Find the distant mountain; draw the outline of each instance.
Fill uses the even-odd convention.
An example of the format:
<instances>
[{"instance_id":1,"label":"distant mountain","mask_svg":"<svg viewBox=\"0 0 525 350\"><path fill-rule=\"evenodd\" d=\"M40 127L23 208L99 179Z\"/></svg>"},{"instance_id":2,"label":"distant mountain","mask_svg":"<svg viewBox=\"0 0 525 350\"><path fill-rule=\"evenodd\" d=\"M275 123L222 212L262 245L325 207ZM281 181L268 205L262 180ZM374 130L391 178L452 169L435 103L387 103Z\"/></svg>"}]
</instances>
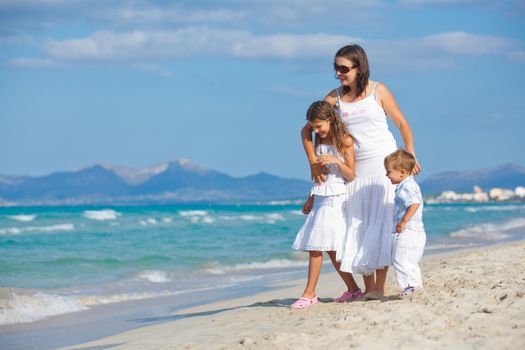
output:
<instances>
[{"instance_id":1,"label":"distant mountain","mask_svg":"<svg viewBox=\"0 0 525 350\"><path fill-rule=\"evenodd\" d=\"M182 158L153 167L140 169L135 169L108 164L99 164L71 172L59 172L44 176L37 177L0 175L0 202L27 205L72 204L121 204L211 202L247 202L305 198L311 186L310 182L294 179L287 179L264 173L238 178L213 170L204 168Z\"/></svg>"},{"instance_id":2,"label":"distant mountain","mask_svg":"<svg viewBox=\"0 0 525 350\"><path fill-rule=\"evenodd\" d=\"M457 171L440 173L429 177L420 183L421 188L423 193L428 194L438 194L446 190L450 190L461 193L472 192L473 187L477 185L484 190L488 190L495 187L513 189L518 186L525 186L525 168L515 164L505 164L497 167L472 171L467 171L461 172Z\"/></svg>"},{"instance_id":3,"label":"distant mountain","mask_svg":"<svg viewBox=\"0 0 525 350\"><path fill-rule=\"evenodd\" d=\"M148 168L136 169L108 164L99 164L69 172L58 172L38 177L0 175L0 205L49 205L70 204L74 205L91 204L150 204L173 203L214 203L253 202L279 200L304 199L312 185L307 181L283 178L263 172L245 177L234 177L214 170L203 168L183 158ZM433 175L420 182L423 194L438 194L445 190L452 190L458 192L471 192L475 184L485 190L495 187L512 188L525 185L525 168L515 164L506 164L494 168L461 172L446 172Z\"/></svg>"}]
</instances>

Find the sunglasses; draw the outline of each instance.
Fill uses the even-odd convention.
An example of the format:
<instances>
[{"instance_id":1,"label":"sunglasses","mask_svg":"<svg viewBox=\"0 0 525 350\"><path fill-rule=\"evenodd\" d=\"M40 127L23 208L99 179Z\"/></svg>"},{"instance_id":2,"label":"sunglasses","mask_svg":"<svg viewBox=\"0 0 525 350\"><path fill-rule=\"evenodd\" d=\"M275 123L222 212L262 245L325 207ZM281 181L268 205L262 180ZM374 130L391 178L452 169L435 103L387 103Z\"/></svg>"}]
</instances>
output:
<instances>
[{"instance_id":1,"label":"sunglasses","mask_svg":"<svg viewBox=\"0 0 525 350\"><path fill-rule=\"evenodd\" d=\"M337 65L335 62L334 64L334 70L339 73L346 74L350 72L350 71L356 67L356 66L349 67L344 65Z\"/></svg>"}]
</instances>

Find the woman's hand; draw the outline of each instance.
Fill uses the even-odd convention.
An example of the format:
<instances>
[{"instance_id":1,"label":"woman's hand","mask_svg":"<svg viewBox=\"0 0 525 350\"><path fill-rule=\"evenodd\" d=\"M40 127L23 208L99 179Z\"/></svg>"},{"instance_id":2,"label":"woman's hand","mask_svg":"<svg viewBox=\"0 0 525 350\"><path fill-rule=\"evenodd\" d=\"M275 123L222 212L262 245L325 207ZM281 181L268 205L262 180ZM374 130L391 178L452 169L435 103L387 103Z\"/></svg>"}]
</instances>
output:
<instances>
[{"instance_id":1,"label":"woman's hand","mask_svg":"<svg viewBox=\"0 0 525 350\"><path fill-rule=\"evenodd\" d=\"M314 163L310 163L311 177L314 182L318 184L325 182L326 178L326 174L330 173L329 172L329 170L320 162L318 161Z\"/></svg>"},{"instance_id":2,"label":"woman's hand","mask_svg":"<svg viewBox=\"0 0 525 350\"><path fill-rule=\"evenodd\" d=\"M416 161L415 167L414 168L412 172L412 175L418 175L421 171L421 167L416 157L415 158L415 154L412 153Z\"/></svg>"}]
</instances>

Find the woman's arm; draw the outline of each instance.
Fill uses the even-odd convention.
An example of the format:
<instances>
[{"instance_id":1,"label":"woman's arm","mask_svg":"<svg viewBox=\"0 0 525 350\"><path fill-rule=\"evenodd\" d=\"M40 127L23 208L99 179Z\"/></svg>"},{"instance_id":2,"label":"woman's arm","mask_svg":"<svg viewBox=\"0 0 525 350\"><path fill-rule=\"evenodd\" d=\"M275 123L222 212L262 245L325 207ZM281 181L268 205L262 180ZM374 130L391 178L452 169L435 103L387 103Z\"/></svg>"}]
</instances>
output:
<instances>
[{"instance_id":1,"label":"woman's arm","mask_svg":"<svg viewBox=\"0 0 525 350\"><path fill-rule=\"evenodd\" d=\"M398 105L394 97L385 85L381 83L378 83L376 90L381 106L392 120L400 132L404 142L406 150L416 157L412 130L406 119L400 110ZM415 176L422 170L416 158L416 166L413 172Z\"/></svg>"},{"instance_id":2,"label":"woman's arm","mask_svg":"<svg viewBox=\"0 0 525 350\"><path fill-rule=\"evenodd\" d=\"M301 137L304 149L308 159L310 165L311 175L312 180L316 183L320 183L325 181L325 174L327 170L318 160L313 144L312 139L312 127L307 122L301 131Z\"/></svg>"}]
</instances>

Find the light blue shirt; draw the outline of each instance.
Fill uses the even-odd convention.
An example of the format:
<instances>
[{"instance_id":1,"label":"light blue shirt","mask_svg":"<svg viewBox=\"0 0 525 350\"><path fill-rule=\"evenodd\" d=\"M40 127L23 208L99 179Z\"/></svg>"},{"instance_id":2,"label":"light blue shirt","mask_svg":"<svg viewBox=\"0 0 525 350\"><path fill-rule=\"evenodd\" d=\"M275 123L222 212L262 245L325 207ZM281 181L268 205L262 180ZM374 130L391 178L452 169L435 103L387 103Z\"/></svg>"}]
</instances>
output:
<instances>
[{"instance_id":1,"label":"light blue shirt","mask_svg":"<svg viewBox=\"0 0 525 350\"><path fill-rule=\"evenodd\" d=\"M422 220L423 204L423 200L420 188L412 176L408 176L399 183L395 191L394 208L394 226L401 221L409 206L413 204L420 204L419 208L406 225L404 229L409 229L421 231L425 229Z\"/></svg>"}]
</instances>

